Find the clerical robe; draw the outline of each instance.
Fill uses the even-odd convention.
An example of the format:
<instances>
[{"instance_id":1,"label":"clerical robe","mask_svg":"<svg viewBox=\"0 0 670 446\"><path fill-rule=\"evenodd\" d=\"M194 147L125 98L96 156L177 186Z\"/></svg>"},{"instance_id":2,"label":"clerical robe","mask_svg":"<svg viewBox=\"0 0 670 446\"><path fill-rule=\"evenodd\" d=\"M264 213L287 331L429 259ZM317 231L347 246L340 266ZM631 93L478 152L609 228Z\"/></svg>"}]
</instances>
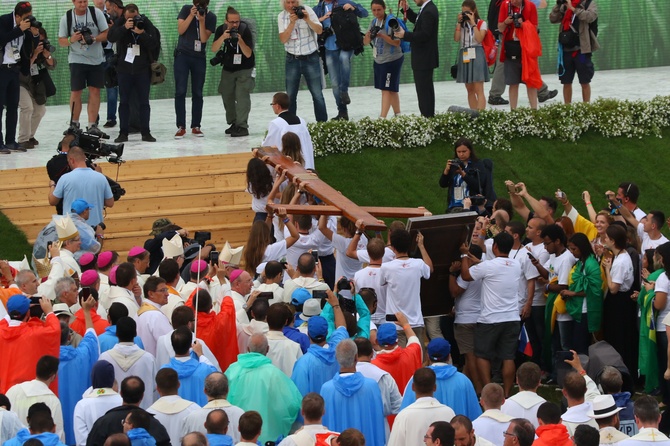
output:
<instances>
[{"instance_id":1,"label":"clerical robe","mask_svg":"<svg viewBox=\"0 0 670 446\"><path fill-rule=\"evenodd\" d=\"M168 333L172 333L173 329L170 322L166 316L160 311L161 305L151 301L145 300L139 310L137 318L137 334L142 340L145 350L155 356L157 347L157 342L160 337Z\"/></svg>"},{"instance_id":2,"label":"clerical robe","mask_svg":"<svg viewBox=\"0 0 670 446\"><path fill-rule=\"evenodd\" d=\"M213 312L206 313L202 312L198 312L196 318L196 333L197 337L203 339L211 349L216 358L222 371L226 371L230 364L236 361L238 353L236 319L234 304L231 297L227 296L222 299L220 312L217 314ZM193 300L190 298L186 305L193 307Z\"/></svg>"},{"instance_id":3,"label":"clerical robe","mask_svg":"<svg viewBox=\"0 0 670 446\"><path fill-rule=\"evenodd\" d=\"M155 358L151 354L142 350L135 344L123 342L116 345L111 349L100 355L100 360L105 360L111 363L114 368L115 378L119 385L127 376L139 376L145 384L145 389L144 396L139 406L146 410L155 400L157 395L155 391L156 387L155 380L156 371Z\"/></svg>"},{"instance_id":4,"label":"clerical robe","mask_svg":"<svg viewBox=\"0 0 670 446\"><path fill-rule=\"evenodd\" d=\"M204 383L207 376L212 373L218 370L213 366L190 357L181 358L171 358L169 363L165 364L161 368L169 368L173 369L177 372L180 383L178 394L186 400L194 402L200 406L207 404L207 398L204 392Z\"/></svg>"},{"instance_id":5,"label":"clerical robe","mask_svg":"<svg viewBox=\"0 0 670 446\"><path fill-rule=\"evenodd\" d=\"M349 337L347 330L343 327L339 327L333 334L328 343L323 347L316 344L312 344L305 355L300 358L295 364L291 378L302 395L304 396L308 393L313 392L319 393L323 384L330 380L339 373L339 365L336 360L335 351L338 344L344 339Z\"/></svg>"},{"instance_id":6,"label":"clerical robe","mask_svg":"<svg viewBox=\"0 0 670 446\"><path fill-rule=\"evenodd\" d=\"M366 446L385 446L385 434L383 405L380 391L377 382L369 378L365 378L360 372L339 374L323 385L320 393L325 402L325 414L323 418L323 424L332 430L341 432L348 428L355 428L362 432L366 440Z\"/></svg>"},{"instance_id":7,"label":"clerical robe","mask_svg":"<svg viewBox=\"0 0 670 446\"><path fill-rule=\"evenodd\" d=\"M70 328L77 333L83 337L85 335L86 327L85 319L83 311L83 307L74 314L75 320L70 324ZM110 325L109 322L101 318L101 317L96 310L90 310L92 320L96 335L100 335L104 333L106 329Z\"/></svg>"},{"instance_id":8,"label":"clerical robe","mask_svg":"<svg viewBox=\"0 0 670 446\"><path fill-rule=\"evenodd\" d=\"M159 337L156 348L156 364L159 368L168 363L171 358L175 357L175 353L171 343L171 337L173 331L160 337ZM198 341L202 346L203 354L217 370L221 371L218 361L208 346L201 338L197 338L193 334L193 341ZM191 353L192 357L194 354L192 351Z\"/></svg>"},{"instance_id":9,"label":"clerical robe","mask_svg":"<svg viewBox=\"0 0 670 446\"><path fill-rule=\"evenodd\" d=\"M433 396L441 403L452 408L456 414L461 414L466 416L471 420L478 418L482 412L473 384L466 376L456 370L458 369L451 365L443 363L438 363L428 366L435 372L437 380L436 383L437 388ZM405 389L401 406L401 410L407 407L416 401L416 396L412 388L413 377L408 382Z\"/></svg>"},{"instance_id":10,"label":"clerical robe","mask_svg":"<svg viewBox=\"0 0 670 446\"><path fill-rule=\"evenodd\" d=\"M81 400L84 393L91 385L91 370L99 355L98 341L94 329L88 329L77 348L70 346L60 346L60 361L58 370L59 380L59 396L63 412L63 418L66 444L71 445L76 443L73 424L73 416L76 404Z\"/></svg>"},{"instance_id":11,"label":"clerical robe","mask_svg":"<svg viewBox=\"0 0 670 446\"><path fill-rule=\"evenodd\" d=\"M273 365L271 359L258 353L248 353L238 355L238 360L229 367L225 374L228 378L230 390L228 397L228 401L246 411L254 410L259 412L263 420L263 427L260 439L262 444L268 441L276 441L280 435L287 436L299 412L302 400L302 396L293 382L278 368Z\"/></svg>"},{"instance_id":12,"label":"clerical robe","mask_svg":"<svg viewBox=\"0 0 670 446\"><path fill-rule=\"evenodd\" d=\"M59 357L61 329L59 319L51 312L44 322L36 318L32 318L23 324L5 319L0 320L0 393L5 394L9 388L17 384L35 379L37 361L44 355ZM54 393L58 393L58 386L56 380L50 387Z\"/></svg>"},{"instance_id":13,"label":"clerical robe","mask_svg":"<svg viewBox=\"0 0 670 446\"><path fill-rule=\"evenodd\" d=\"M171 445L180 445L182 437L181 432L184 421L192 412L200 409L200 405L182 398L178 395L167 395L158 399L147 411L154 415L155 419L159 421L166 429L170 437Z\"/></svg>"}]
</instances>

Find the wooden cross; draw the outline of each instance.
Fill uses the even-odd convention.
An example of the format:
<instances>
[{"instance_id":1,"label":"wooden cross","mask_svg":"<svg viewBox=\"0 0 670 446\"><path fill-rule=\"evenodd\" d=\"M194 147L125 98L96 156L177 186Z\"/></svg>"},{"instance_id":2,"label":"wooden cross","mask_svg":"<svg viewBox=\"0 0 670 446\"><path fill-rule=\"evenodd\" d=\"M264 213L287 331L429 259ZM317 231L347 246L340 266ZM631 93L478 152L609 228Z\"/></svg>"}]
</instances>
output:
<instances>
[{"instance_id":1,"label":"wooden cross","mask_svg":"<svg viewBox=\"0 0 670 446\"><path fill-rule=\"evenodd\" d=\"M299 185L303 182L303 188L323 201L328 206L298 205L283 205L271 204L267 205L268 212L275 212L278 207L285 207L288 214L331 215L342 215L354 222L362 220L366 229L378 231L386 230L386 225L378 220L377 217L403 218L428 216L433 215L423 207L415 208L373 207L360 207L322 180L315 173L307 171L303 166L295 163L290 157L285 156L275 147L261 147L254 150L254 156L260 158L267 164L275 168L282 168L289 180L295 182Z\"/></svg>"}]
</instances>

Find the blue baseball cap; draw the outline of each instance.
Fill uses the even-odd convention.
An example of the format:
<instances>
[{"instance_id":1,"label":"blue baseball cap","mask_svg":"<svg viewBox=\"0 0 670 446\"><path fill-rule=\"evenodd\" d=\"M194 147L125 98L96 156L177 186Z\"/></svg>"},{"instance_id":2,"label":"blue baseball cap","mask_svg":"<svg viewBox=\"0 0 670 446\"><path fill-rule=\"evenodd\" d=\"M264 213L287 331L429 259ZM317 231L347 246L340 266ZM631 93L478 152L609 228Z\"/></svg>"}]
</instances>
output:
<instances>
[{"instance_id":1,"label":"blue baseball cap","mask_svg":"<svg viewBox=\"0 0 670 446\"><path fill-rule=\"evenodd\" d=\"M312 316L307 323L308 327L308 336L315 342L319 343L325 341L328 333L328 324L325 318L321 316Z\"/></svg>"},{"instance_id":2,"label":"blue baseball cap","mask_svg":"<svg viewBox=\"0 0 670 446\"><path fill-rule=\"evenodd\" d=\"M434 361L446 361L450 354L451 348L450 343L446 340L442 338L435 338L429 342L427 348L428 354L430 359Z\"/></svg>"},{"instance_id":3,"label":"blue baseball cap","mask_svg":"<svg viewBox=\"0 0 670 446\"><path fill-rule=\"evenodd\" d=\"M377 334L377 338L378 344L384 346L388 346L393 345L397 343L397 329L395 324L391 323L384 323L378 327Z\"/></svg>"},{"instance_id":4,"label":"blue baseball cap","mask_svg":"<svg viewBox=\"0 0 670 446\"><path fill-rule=\"evenodd\" d=\"M291 304L295 306L302 306L308 299L312 298L311 293L306 289L301 287L294 290L291 296Z\"/></svg>"},{"instance_id":5,"label":"blue baseball cap","mask_svg":"<svg viewBox=\"0 0 670 446\"><path fill-rule=\"evenodd\" d=\"M15 295L11 296L7 303L7 312L10 313L15 311L22 315L23 315L29 311L31 302L29 298L24 295L20 294Z\"/></svg>"},{"instance_id":6,"label":"blue baseball cap","mask_svg":"<svg viewBox=\"0 0 670 446\"><path fill-rule=\"evenodd\" d=\"M89 209L93 209L95 206L91 204L90 204L83 199L77 199L72 202L71 206L71 210L77 214L82 214L85 210Z\"/></svg>"}]
</instances>

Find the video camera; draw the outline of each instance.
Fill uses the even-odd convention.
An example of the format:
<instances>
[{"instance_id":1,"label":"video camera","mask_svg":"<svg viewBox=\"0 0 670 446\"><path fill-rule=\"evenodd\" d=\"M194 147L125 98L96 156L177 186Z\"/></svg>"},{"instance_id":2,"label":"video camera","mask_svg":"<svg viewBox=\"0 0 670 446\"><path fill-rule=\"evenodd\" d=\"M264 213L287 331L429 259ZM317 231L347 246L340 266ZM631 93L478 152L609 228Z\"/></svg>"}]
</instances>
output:
<instances>
[{"instance_id":1,"label":"video camera","mask_svg":"<svg viewBox=\"0 0 670 446\"><path fill-rule=\"evenodd\" d=\"M101 137L84 131L75 125L71 125L65 132L64 135L71 135L75 137L70 146L75 145L82 148L88 159L92 160L101 157L106 157L110 163L119 164L126 162L121 159L124 149L124 144L109 144L101 142Z\"/></svg>"},{"instance_id":2,"label":"video camera","mask_svg":"<svg viewBox=\"0 0 670 446\"><path fill-rule=\"evenodd\" d=\"M81 24L79 23L75 25L74 30L75 32L79 32L82 36L83 39L86 44L87 45L91 45L94 43L94 39L92 35L92 31L85 24Z\"/></svg>"}]
</instances>

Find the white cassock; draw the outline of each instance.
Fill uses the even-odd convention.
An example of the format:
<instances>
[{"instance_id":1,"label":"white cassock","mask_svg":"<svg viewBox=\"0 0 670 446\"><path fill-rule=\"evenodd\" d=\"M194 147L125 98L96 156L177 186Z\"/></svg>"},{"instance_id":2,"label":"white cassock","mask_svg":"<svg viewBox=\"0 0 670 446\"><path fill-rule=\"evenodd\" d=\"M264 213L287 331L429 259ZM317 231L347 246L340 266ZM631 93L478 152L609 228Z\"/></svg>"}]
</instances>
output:
<instances>
[{"instance_id":1,"label":"white cassock","mask_svg":"<svg viewBox=\"0 0 670 446\"><path fill-rule=\"evenodd\" d=\"M4 442L10 439L15 437L20 430L26 427L19 419L17 414L11 411L7 411L4 407L0 407L0 444L4 444Z\"/></svg>"},{"instance_id":2,"label":"white cassock","mask_svg":"<svg viewBox=\"0 0 670 446\"><path fill-rule=\"evenodd\" d=\"M183 436L181 432L184 420L193 412L201 408L197 404L184 399L177 395L170 395L159 398L152 406L147 409L148 412L154 415L157 420L165 427L169 435L172 445L179 445Z\"/></svg>"},{"instance_id":3,"label":"white cassock","mask_svg":"<svg viewBox=\"0 0 670 446\"><path fill-rule=\"evenodd\" d=\"M314 151L312 141L305 120L299 117L301 124L289 124L286 120L282 118L280 112L279 116L270 122L267 135L261 146L276 146L281 152L282 148L282 144L281 140L283 135L288 132L292 132L298 135L300 140L303 157L305 161L305 168L309 168L314 169Z\"/></svg>"},{"instance_id":4,"label":"white cassock","mask_svg":"<svg viewBox=\"0 0 670 446\"><path fill-rule=\"evenodd\" d=\"M110 306L114 303L118 302L124 305L128 310L128 316L132 318L137 321L137 313L139 309L139 306L133 294L130 290L116 286L111 286L108 296L108 301Z\"/></svg>"},{"instance_id":5,"label":"white cassock","mask_svg":"<svg viewBox=\"0 0 670 446\"><path fill-rule=\"evenodd\" d=\"M155 357L157 349L157 342L160 337L174 331L168 319L161 310L161 305L145 299L137 317L137 334L142 340L144 346L144 350L150 353Z\"/></svg>"},{"instance_id":6,"label":"white cassock","mask_svg":"<svg viewBox=\"0 0 670 446\"><path fill-rule=\"evenodd\" d=\"M537 417L537 411L540 405L547 401L535 392L527 391L521 391L507 399L501 408L502 412L514 418L524 418L530 421L537 430L539 423Z\"/></svg>"},{"instance_id":7,"label":"white cassock","mask_svg":"<svg viewBox=\"0 0 670 446\"><path fill-rule=\"evenodd\" d=\"M303 355L300 345L286 337L282 332L276 331L268 331L266 334L269 346L269 350L266 356L271 359L273 364L281 370L290 378L296 361Z\"/></svg>"},{"instance_id":8,"label":"white cassock","mask_svg":"<svg viewBox=\"0 0 670 446\"><path fill-rule=\"evenodd\" d=\"M235 444L241 441L240 433L238 429L240 416L245 412L241 408L232 405L225 399L210 400L204 407L191 413L183 423L181 435L183 436L191 432L199 432L206 434L207 432L204 426L207 416L212 410L221 409L228 415L229 421L228 434L232 437Z\"/></svg>"},{"instance_id":9,"label":"white cassock","mask_svg":"<svg viewBox=\"0 0 670 446\"><path fill-rule=\"evenodd\" d=\"M171 358L175 357L175 353L171 343L171 336L173 331L162 336L158 340L156 350L156 366L158 370L164 365L170 362ZM216 358L204 341L198 338L197 341L202 345L203 351L203 356L205 356L217 370L220 370L220 366ZM193 337L194 341L196 340L195 335Z\"/></svg>"},{"instance_id":10,"label":"white cassock","mask_svg":"<svg viewBox=\"0 0 670 446\"><path fill-rule=\"evenodd\" d=\"M489 409L472 422L477 437L481 437L491 442L497 446L501 446L504 442L504 437L503 432L506 431L513 417L505 414L497 409Z\"/></svg>"},{"instance_id":11,"label":"white cassock","mask_svg":"<svg viewBox=\"0 0 670 446\"><path fill-rule=\"evenodd\" d=\"M64 427L61 403L57 396L52 392L46 384L41 381L33 380L17 384L7 390L6 395L11 404L11 410L18 415L20 421L27 425L27 417L29 409L35 403L42 402L46 404L51 411L56 430L56 434L61 438L61 442L64 442Z\"/></svg>"},{"instance_id":12,"label":"white cassock","mask_svg":"<svg viewBox=\"0 0 670 446\"><path fill-rule=\"evenodd\" d=\"M670 439L656 428L644 428L640 428L639 433L617 444L620 446L647 446L651 443L661 446L670 446Z\"/></svg>"},{"instance_id":13,"label":"white cassock","mask_svg":"<svg viewBox=\"0 0 670 446\"><path fill-rule=\"evenodd\" d=\"M82 399L76 404L74 411L74 420L73 424L76 443L77 446L86 446L87 438L95 422L107 412L111 409L122 405L123 403L121 396L111 388L105 388L93 389L91 386L83 395Z\"/></svg>"},{"instance_id":14,"label":"white cassock","mask_svg":"<svg viewBox=\"0 0 670 446\"><path fill-rule=\"evenodd\" d=\"M107 310L111 304L109 301L109 294L111 286L109 282L109 277L102 273L98 272L100 281L98 292L99 300L98 298L99 306Z\"/></svg>"},{"instance_id":15,"label":"white cassock","mask_svg":"<svg viewBox=\"0 0 670 446\"><path fill-rule=\"evenodd\" d=\"M111 349L101 354L99 360L105 360L112 364L114 368L116 382L120 384L126 377L134 375L141 378L145 386L144 396L139 406L146 410L156 400L156 393L155 376L157 372L154 356L143 350L133 343L124 342L116 345Z\"/></svg>"},{"instance_id":16,"label":"white cassock","mask_svg":"<svg viewBox=\"0 0 670 446\"><path fill-rule=\"evenodd\" d=\"M243 296L239 293L233 290L232 289L229 295L232 299L234 303L236 312L236 322L239 324L249 324L249 320L248 315L245 308L247 301L247 297Z\"/></svg>"},{"instance_id":17,"label":"white cassock","mask_svg":"<svg viewBox=\"0 0 670 446\"><path fill-rule=\"evenodd\" d=\"M619 445L621 441L629 439L630 437L614 427L608 426L603 428L599 430L600 438L600 445Z\"/></svg>"},{"instance_id":18,"label":"white cassock","mask_svg":"<svg viewBox=\"0 0 670 446\"><path fill-rule=\"evenodd\" d=\"M420 441L428 430L431 424L436 421L443 421L450 422L455 415L454 411L449 407L440 403L438 400L432 397L421 397L401 411L399 413L395 419L389 440L386 446L402 446L414 444L420 444Z\"/></svg>"}]
</instances>

